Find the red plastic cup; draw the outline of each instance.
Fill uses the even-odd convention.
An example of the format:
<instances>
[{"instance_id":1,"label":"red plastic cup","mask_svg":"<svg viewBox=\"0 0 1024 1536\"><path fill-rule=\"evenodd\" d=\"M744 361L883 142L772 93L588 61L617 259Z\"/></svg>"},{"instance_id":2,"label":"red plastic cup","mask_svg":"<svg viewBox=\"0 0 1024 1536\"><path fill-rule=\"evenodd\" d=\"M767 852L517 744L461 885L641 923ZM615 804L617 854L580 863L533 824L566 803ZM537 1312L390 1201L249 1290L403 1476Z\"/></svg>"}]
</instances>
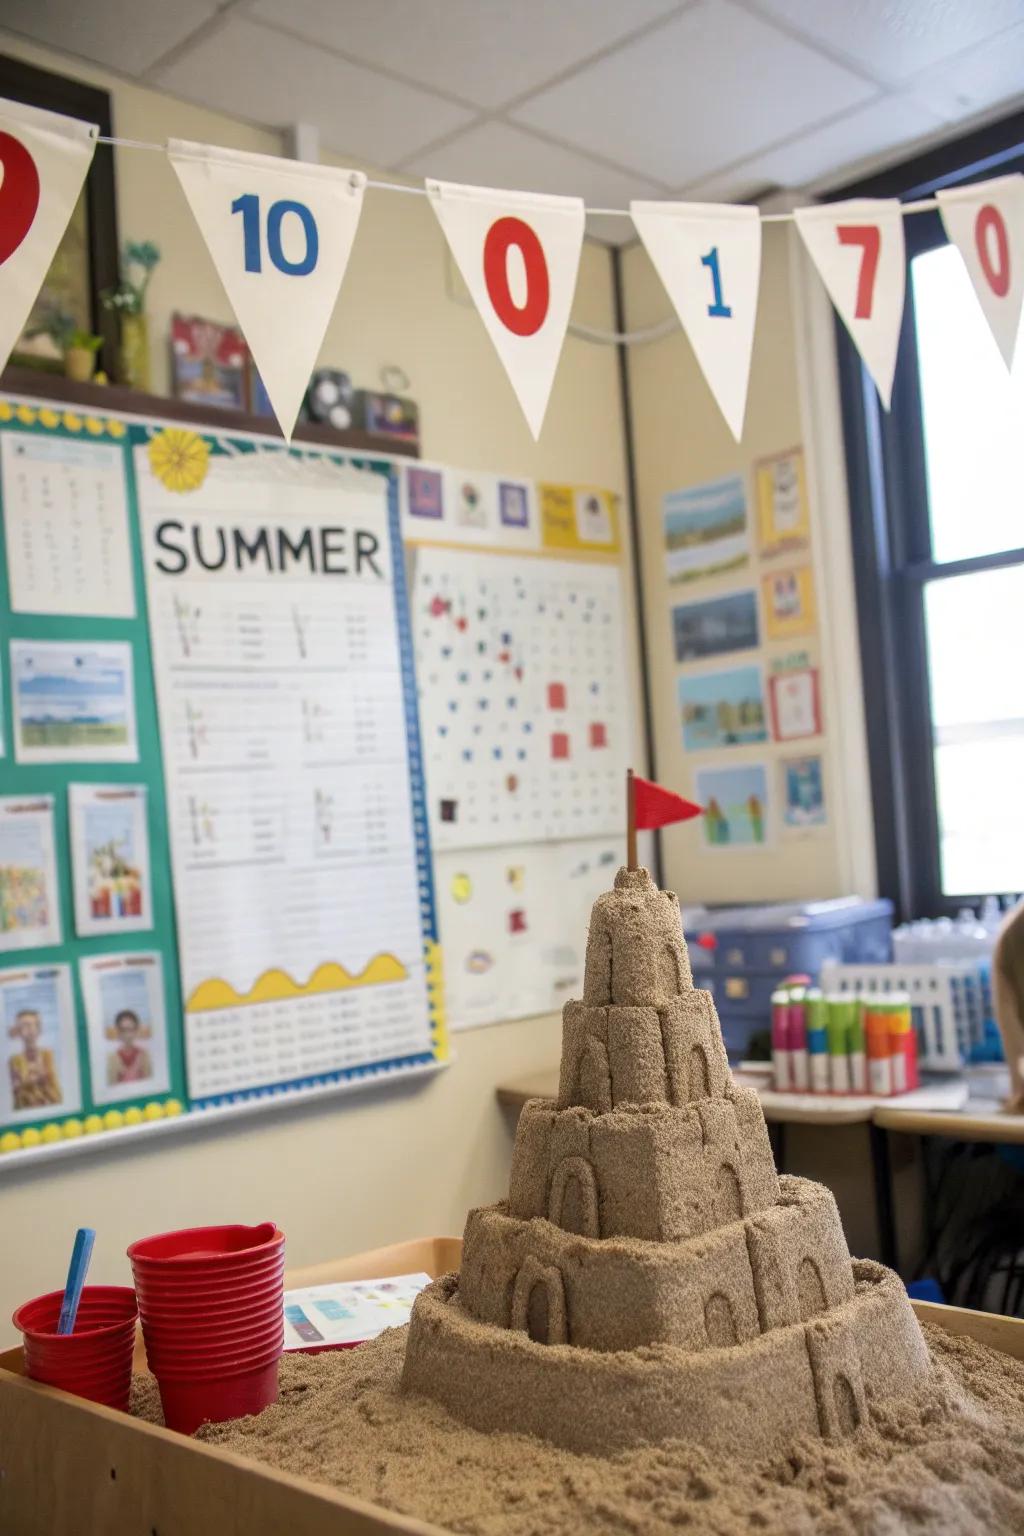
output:
<instances>
[{"instance_id":1,"label":"red plastic cup","mask_svg":"<svg viewBox=\"0 0 1024 1536\"><path fill-rule=\"evenodd\" d=\"M180 1362L211 1363L226 1359L241 1360L247 1357L255 1358L257 1353L283 1348L283 1325L280 1318L276 1323L221 1339L215 1336L207 1338L194 1338L184 1334L176 1336L162 1335L150 1338L146 1343L147 1359L151 1369L157 1375L164 1363L175 1365Z\"/></svg>"},{"instance_id":2,"label":"red plastic cup","mask_svg":"<svg viewBox=\"0 0 1024 1536\"><path fill-rule=\"evenodd\" d=\"M235 1319L223 1327L213 1323L191 1325L174 1328L155 1323L150 1326L149 1339L154 1346L190 1352L208 1353L212 1350L244 1345L247 1340L255 1342L273 1338L283 1331L283 1311L279 1307L274 1313L258 1319Z\"/></svg>"},{"instance_id":3,"label":"red plastic cup","mask_svg":"<svg viewBox=\"0 0 1024 1536\"><path fill-rule=\"evenodd\" d=\"M26 1372L30 1378L123 1411L128 1410L138 1311L134 1292L128 1287L84 1287L73 1334L58 1335L57 1325L64 1294L62 1289L24 1303L13 1315L13 1324L22 1334Z\"/></svg>"},{"instance_id":4,"label":"red plastic cup","mask_svg":"<svg viewBox=\"0 0 1024 1536\"><path fill-rule=\"evenodd\" d=\"M217 1357L185 1355L161 1360L157 1366L150 1367L158 1381L212 1381L264 1367L280 1359L282 1354L281 1341L274 1341Z\"/></svg>"},{"instance_id":5,"label":"red plastic cup","mask_svg":"<svg viewBox=\"0 0 1024 1536\"><path fill-rule=\"evenodd\" d=\"M283 1253L284 1235L271 1221L254 1226L226 1225L178 1230L139 1240L129 1247L128 1254L134 1269L136 1265L145 1270L179 1271L190 1268L206 1271L237 1266L243 1269L272 1253Z\"/></svg>"},{"instance_id":6,"label":"red plastic cup","mask_svg":"<svg viewBox=\"0 0 1024 1536\"><path fill-rule=\"evenodd\" d=\"M139 1277L137 1287L140 1304L144 1311L147 1304L169 1308L194 1307L195 1298L201 1295L206 1303L227 1308L241 1300L257 1302L283 1287L283 1268L279 1268L276 1272L250 1280L242 1278L234 1280L230 1284L215 1285L206 1281L202 1276L190 1277L185 1283L177 1282L169 1285Z\"/></svg>"},{"instance_id":7,"label":"red plastic cup","mask_svg":"<svg viewBox=\"0 0 1024 1536\"><path fill-rule=\"evenodd\" d=\"M272 1363L213 1380L198 1379L181 1381L157 1379L166 1427L191 1435L203 1422L218 1422L258 1413L278 1399L278 1362L276 1358Z\"/></svg>"}]
</instances>

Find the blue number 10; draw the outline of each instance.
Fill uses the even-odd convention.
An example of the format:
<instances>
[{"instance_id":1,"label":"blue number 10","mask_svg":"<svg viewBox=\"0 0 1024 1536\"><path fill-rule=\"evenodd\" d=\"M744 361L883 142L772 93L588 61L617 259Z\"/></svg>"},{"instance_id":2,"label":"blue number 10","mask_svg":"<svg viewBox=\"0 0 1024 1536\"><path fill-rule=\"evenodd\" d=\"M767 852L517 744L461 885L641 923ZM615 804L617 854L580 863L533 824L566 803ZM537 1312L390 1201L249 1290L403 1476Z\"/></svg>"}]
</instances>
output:
<instances>
[{"instance_id":1,"label":"blue number 10","mask_svg":"<svg viewBox=\"0 0 1024 1536\"><path fill-rule=\"evenodd\" d=\"M278 270L287 275L306 276L314 270L318 257L318 232L315 220L309 208L300 202L288 200L274 201L268 212L266 223L266 241L268 254L272 263ZM243 224L244 262L246 272L258 273L262 271L260 228L260 205L258 195L246 194L236 199L231 206L232 214L241 213ZM284 254L281 236L281 225L286 214L295 214L301 222L305 238L305 254L300 261L290 261Z\"/></svg>"},{"instance_id":2,"label":"blue number 10","mask_svg":"<svg viewBox=\"0 0 1024 1536\"><path fill-rule=\"evenodd\" d=\"M728 318L732 316L731 307L724 304L719 266L718 249L716 245L705 255L701 257L701 264L710 270L714 294L714 302L708 306L708 315L712 317L723 317Z\"/></svg>"}]
</instances>

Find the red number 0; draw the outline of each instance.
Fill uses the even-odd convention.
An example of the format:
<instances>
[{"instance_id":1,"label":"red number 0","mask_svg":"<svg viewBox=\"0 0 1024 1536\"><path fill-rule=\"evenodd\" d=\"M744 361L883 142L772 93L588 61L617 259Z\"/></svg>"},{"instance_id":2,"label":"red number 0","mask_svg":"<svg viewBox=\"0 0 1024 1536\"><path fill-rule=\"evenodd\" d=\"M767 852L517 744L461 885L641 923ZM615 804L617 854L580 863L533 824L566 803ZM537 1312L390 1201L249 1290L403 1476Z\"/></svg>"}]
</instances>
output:
<instances>
[{"instance_id":1,"label":"red number 0","mask_svg":"<svg viewBox=\"0 0 1024 1536\"><path fill-rule=\"evenodd\" d=\"M38 171L33 158L21 141L0 130L0 165L4 171L0 188L0 265L6 262L20 246L31 228L39 204L40 186Z\"/></svg>"},{"instance_id":2,"label":"red number 0","mask_svg":"<svg viewBox=\"0 0 1024 1536\"><path fill-rule=\"evenodd\" d=\"M521 219L507 216L498 219L489 229L484 243L483 260L485 284L496 314L505 326L516 335L527 336L535 334L543 324L548 314L550 290L548 270L543 248L534 230ZM507 265L508 251L514 245L521 251L526 275L526 297L522 306L516 306L509 288Z\"/></svg>"},{"instance_id":3,"label":"red number 0","mask_svg":"<svg viewBox=\"0 0 1024 1536\"><path fill-rule=\"evenodd\" d=\"M846 225L836 227L840 245L856 245L862 247L862 258L858 282L855 310L855 318L871 319L875 281L881 245L881 232L878 225Z\"/></svg>"},{"instance_id":4,"label":"red number 0","mask_svg":"<svg viewBox=\"0 0 1024 1536\"><path fill-rule=\"evenodd\" d=\"M979 211L975 225L975 240L979 261L985 277L995 296L1005 298L1010 288L1010 262L1009 239L1004 219L998 209L990 204L985 204ZM989 235L994 238L996 262L993 262Z\"/></svg>"}]
</instances>

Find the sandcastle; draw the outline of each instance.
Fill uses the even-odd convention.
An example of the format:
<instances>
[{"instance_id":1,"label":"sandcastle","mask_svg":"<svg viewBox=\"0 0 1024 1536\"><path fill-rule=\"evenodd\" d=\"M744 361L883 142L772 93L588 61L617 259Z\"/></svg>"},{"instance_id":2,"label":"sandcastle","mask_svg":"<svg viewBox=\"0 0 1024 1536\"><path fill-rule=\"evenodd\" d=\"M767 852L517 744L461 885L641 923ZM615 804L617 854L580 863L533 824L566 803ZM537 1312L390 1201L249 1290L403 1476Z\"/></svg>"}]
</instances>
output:
<instances>
[{"instance_id":1,"label":"sandcastle","mask_svg":"<svg viewBox=\"0 0 1024 1536\"><path fill-rule=\"evenodd\" d=\"M928 1350L899 1277L875 1262L851 1260L832 1193L807 1179L777 1176L757 1094L736 1086L731 1076L711 995L694 988L675 894L658 891L645 869L622 869L592 910L582 1001L565 1004L559 1099L528 1101L519 1121L507 1202L469 1212L461 1272L433 1282L417 1299L409 1329L402 1389L428 1395L479 1430L521 1430L580 1452L613 1453L641 1443L676 1438L748 1457L780 1452L801 1436L841 1437L865 1418L869 1400L906 1394L931 1371Z\"/></svg>"}]
</instances>

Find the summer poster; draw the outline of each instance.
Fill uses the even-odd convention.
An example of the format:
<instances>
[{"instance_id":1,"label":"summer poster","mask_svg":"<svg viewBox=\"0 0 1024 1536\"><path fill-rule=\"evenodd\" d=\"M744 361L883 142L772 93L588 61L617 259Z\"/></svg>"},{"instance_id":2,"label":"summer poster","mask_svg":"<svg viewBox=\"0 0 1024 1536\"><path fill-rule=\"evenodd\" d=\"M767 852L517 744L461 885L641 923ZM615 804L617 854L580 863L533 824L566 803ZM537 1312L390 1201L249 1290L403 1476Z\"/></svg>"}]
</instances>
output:
<instances>
[{"instance_id":1,"label":"summer poster","mask_svg":"<svg viewBox=\"0 0 1024 1536\"><path fill-rule=\"evenodd\" d=\"M826 823L826 815L823 782L822 761L821 756L807 756L785 760L781 764L784 782L783 820L786 826L792 828L818 827Z\"/></svg>"},{"instance_id":2,"label":"summer poster","mask_svg":"<svg viewBox=\"0 0 1024 1536\"><path fill-rule=\"evenodd\" d=\"M756 593L752 588L726 594L712 599L677 605L672 610L672 628L676 662L680 663L705 659L734 652L758 648L760 641Z\"/></svg>"},{"instance_id":3,"label":"summer poster","mask_svg":"<svg viewBox=\"0 0 1024 1536\"><path fill-rule=\"evenodd\" d=\"M810 632L816 627L816 611L812 571L809 565L772 572L762 578L762 585L766 635L769 640L780 640Z\"/></svg>"},{"instance_id":4,"label":"summer poster","mask_svg":"<svg viewBox=\"0 0 1024 1536\"><path fill-rule=\"evenodd\" d=\"M122 762L138 760L131 646L127 643L82 643L11 640L11 681L16 761L23 763L89 762Z\"/></svg>"},{"instance_id":5,"label":"summer poster","mask_svg":"<svg viewBox=\"0 0 1024 1536\"><path fill-rule=\"evenodd\" d=\"M61 943L61 929L54 849L53 796L42 795L26 798L0 797L0 951L10 951Z\"/></svg>"},{"instance_id":6,"label":"summer poster","mask_svg":"<svg viewBox=\"0 0 1024 1536\"><path fill-rule=\"evenodd\" d=\"M128 954L105 954L86 957L79 962L88 1033L92 1097L97 1104L104 1104L166 1093L170 1084L164 1008L161 958L159 952L135 952Z\"/></svg>"},{"instance_id":7,"label":"summer poster","mask_svg":"<svg viewBox=\"0 0 1024 1536\"><path fill-rule=\"evenodd\" d=\"M715 848L765 845L767 838L768 793L767 770L763 763L742 766L704 769L696 773L696 798L706 809L703 824L705 843Z\"/></svg>"},{"instance_id":8,"label":"summer poster","mask_svg":"<svg viewBox=\"0 0 1024 1536\"><path fill-rule=\"evenodd\" d=\"M153 926L150 880L150 857L147 824L147 793L144 785L73 784L69 786L69 813L76 933L91 937L146 930Z\"/></svg>"},{"instance_id":9,"label":"summer poster","mask_svg":"<svg viewBox=\"0 0 1024 1536\"><path fill-rule=\"evenodd\" d=\"M751 553L745 485L741 475L734 476L670 492L663 499L666 570L670 583L681 583L730 571L746 564Z\"/></svg>"},{"instance_id":10,"label":"summer poster","mask_svg":"<svg viewBox=\"0 0 1024 1536\"><path fill-rule=\"evenodd\" d=\"M729 670L681 676L677 683L684 749L690 751L762 742L768 739L761 667L753 665Z\"/></svg>"},{"instance_id":11,"label":"summer poster","mask_svg":"<svg viewBox=\"0 0 1024 1536\"><path fill-rule=\"evenodd\" d=\"M35 1121L76 1112L81 1106L81 1089L69 966L63 965L0 971L0 1125Z\"/></svg>"},{"instance_id":12,"label":"summer poster","mask_svg":"<svg viewBox=\"0 0 1024 1536\"><path fill-rule=\"evenodd\" d=\"M810 529L804 458L802 449L794 449L757 461L754 471L759 546L762 557L800 550L807 547Z\"/></svg>"}]
</instances>

